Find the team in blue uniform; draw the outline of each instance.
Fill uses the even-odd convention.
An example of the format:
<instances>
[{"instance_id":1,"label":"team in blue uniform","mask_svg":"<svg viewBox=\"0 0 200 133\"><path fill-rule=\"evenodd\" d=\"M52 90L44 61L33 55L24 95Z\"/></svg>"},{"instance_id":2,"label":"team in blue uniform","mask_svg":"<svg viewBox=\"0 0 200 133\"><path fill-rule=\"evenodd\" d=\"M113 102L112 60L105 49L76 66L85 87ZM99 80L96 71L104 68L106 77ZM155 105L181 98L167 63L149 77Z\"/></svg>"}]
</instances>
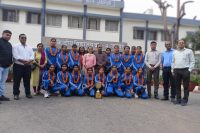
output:
<instances>
[{"instance_id":1,"label":"team in blue uniform","mask_svg":"<svg viewBox=\"0 0 200 133\"><path fill-rule=\"evenodd\" d=\"M80 56L77 50L77 44L72 45L72 50L67 53L67 46L62 45L60 50L55 46L56 40L51 38L51 47L46 48L46 52L48 60L49 70L43 73L43 87L46 92L44 97L49 97L49 95L55 93L60 92L61 96L65 96L66 97L74 95L82 96L87 95L94 97L96 92L96 85L100 86L100 91L103 96L110 96L115 95L119 97L123 97L130 98L137 97L145 99L147 98L145 85L144 78L143 67L144 69L144 56L139 45L136 50L133 48L131 52L129 46L124 46L124 53L120 54L118 45L114 45L114 53L111 53L111 49L109 48L106 49L107 59L107 63L106 68L101 67L95 75L92 68L87 68L87 75L81 75L80 70ZM55 65L57 68L57 75L56 77L55 70Z\"/></svg>"}]
</instances>

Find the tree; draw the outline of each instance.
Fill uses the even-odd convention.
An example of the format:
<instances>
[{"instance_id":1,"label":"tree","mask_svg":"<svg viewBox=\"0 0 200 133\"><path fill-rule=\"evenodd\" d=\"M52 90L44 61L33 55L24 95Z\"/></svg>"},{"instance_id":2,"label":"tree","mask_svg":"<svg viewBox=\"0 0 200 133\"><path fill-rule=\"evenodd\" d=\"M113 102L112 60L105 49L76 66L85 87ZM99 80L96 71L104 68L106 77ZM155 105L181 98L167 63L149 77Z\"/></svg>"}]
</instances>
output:
<instances>
[{"instance_id":1,"label":"tree","mask_svg":"<svg viewBox=\"0 0 200 133\"><path fill-rule=\"evenodd\" d=\"M168 27L167 18L167 9L170 7L174 7L170 4L168 4L165 0L164 2L161 0L153 0L158 6L160 10L162 18L162 19L164 26L164 40L167 41L171 41L171 33Z\"/></svg>"},{"instance_id":2,"label":"tree","mask_svg":"<svg viewBox=\"0 0 200 133\"><path fill-rule=\"evenodd\" d=\"M200 50L200 30L194 33L188 34L184 39L186 43L187 47L189 47L193 49L194 51L199 50ZM192 44L191 45L191 46L188 45Z\"/></svg>"}]
</instances>

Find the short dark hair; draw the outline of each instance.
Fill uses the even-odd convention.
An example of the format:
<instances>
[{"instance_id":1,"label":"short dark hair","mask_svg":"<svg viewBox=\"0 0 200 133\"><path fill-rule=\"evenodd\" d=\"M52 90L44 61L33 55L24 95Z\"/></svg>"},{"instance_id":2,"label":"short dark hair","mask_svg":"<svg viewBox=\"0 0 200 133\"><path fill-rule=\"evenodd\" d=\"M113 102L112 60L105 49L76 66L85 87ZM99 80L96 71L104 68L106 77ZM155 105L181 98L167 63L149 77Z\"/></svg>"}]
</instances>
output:
<instances>
[{"instance_id":1,"label":"short dark hair","mask_svg":"<svg viewBox=\"0 0 200 133\"><path fill-rule=\"evenodd\" d=\"M151 41L151 44L155 43L156 44L158 43L155 41Z\"/></svg>"},{"instance_id":2,"label":"short dark hair","mask_svg":"<svg viewBox=\"0 0 200 133\"><path fill-rule=\"evenodd\" d=\"M119 45L115 45L114 48L117 48L115 47L119 48Z\"/></svg>"},{"instance_id":3,"label":"short dark hair","mask_svg":"<svg viewBox=\"0 0 200 133\"><path fill-rule=\"evenodd\" d=\"M61 48L66 47L68 46L63 44L61 47Z\"/></svg>"},{"instance_id":4,"label":"short dark hair","mask_svg":"<svg viewBox=\"0 0 200 133\"><path fill-rule=\"evenodd\" d=\"M25 35L26 36L23 32L22 34L19 35L19 39L20 37Z\"/></svg>"},{"instance_id":5,"label":"short dark hair","mask_svg":"<svg viewBox=\"0 0 200 133\"><path fill-rule=\"evenodd\" d=\"M111 48L106 48L106 51L109 50L111 51Z\"/></svg>"},{"instance_id":6,"label":"short dark hair","mask_svg":"<svg viewBox=\"0 0 200 133\"><path fill-rule=\"evenodd\" d=\"M57 41L56 38L51 38L50 41L55 41L56 42Z\"/></svg>"},{"instance_id":7,"label":"short dark hair","mask_svg":"<svg viewBox=\"0 0 200 133\"><path fill-rule=\"evenodd\" d=\"M129 48L130 51L130 47L128 46L124 46L124 50L127 48Z\"/></svg>"},{"instance_id":8,"label":"short dark hair","mask_svg":"<svg viewBox=\"0 0 200 133\"><path fill-rule=\"evenodd\" d=\"M72 68L78 67L79 69L79 65L77 64L76 64L72 66L74 67Z\"/></svg>"},{"instance_id":9,"label":"short dark hair","mask_svg":"<svg viewBox=\"0 0 200 133\"><path fill-rule=\"evenodd\" d=\"M5 30L4 29L3 34L6 33L12 34L13 33L9 30Z\"/></svg>"},{"instance_id":10,"label":"short dark hair","mask_svg":"<svg viewBox=\"0 0 200 133\"><path fill-rule=\"evenodd\" d=\"M77 49L77 45L75 43L74 45L73 43L72 48L75 48L76 47Z\"/></svg>"},{"instance_id":11,"label":"short dark hair","mask_svg":"<svg viewBox=\"0 0 200 133\"><path fill-rule=\"evenodd\" d=\"M136 46L132 46L131 48L132 50L136 48Z\"/></svg>"},{"instance_id":12,"label":"short dark hair","mask_svg":"<svg viewBox=\"0 0 200 133\"><path fill-rule=\"evenodd\" d=\"M65 63L64 62L61 66L61 67L66 66L68 69L68 65Z\"/></svg>"}]
</instances>

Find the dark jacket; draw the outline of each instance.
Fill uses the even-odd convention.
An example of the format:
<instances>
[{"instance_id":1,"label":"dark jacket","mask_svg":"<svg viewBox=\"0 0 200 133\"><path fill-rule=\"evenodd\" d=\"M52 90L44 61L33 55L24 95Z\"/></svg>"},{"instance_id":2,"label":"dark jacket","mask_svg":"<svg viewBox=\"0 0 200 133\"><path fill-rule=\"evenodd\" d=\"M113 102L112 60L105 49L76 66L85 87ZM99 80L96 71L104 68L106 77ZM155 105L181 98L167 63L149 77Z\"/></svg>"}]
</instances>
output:
<instances>
[{"instance_id":1,"label":"dark jacket","mask_svg":"<svg viewBox=\"0 0 200 133\"><path fill-rule=\"evenodd\" d=\"M9 67L12 63L12 45L6 40L2 38L0 38L0 67L4 67L5 68Z\"/></svg>"}]
</instances>

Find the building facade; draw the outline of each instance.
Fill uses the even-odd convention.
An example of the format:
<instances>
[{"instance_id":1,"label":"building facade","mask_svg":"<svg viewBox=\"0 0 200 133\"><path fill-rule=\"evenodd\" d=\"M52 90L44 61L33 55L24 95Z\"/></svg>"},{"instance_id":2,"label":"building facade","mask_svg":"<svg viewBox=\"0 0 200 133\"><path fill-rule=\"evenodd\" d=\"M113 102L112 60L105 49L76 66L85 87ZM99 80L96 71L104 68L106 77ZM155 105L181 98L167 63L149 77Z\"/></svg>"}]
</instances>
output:
<instances>
[{"instance_id":1,"label":"building facade","mask_svg":"<svg viewBox=\"0 0 200 133\"><path fill-rule=\"evenodd\" d=\"M129 13L123 12L124 6L124 0L0 0L0 32L6 29L12 30L13 34L11 41L12 45L18 43L18 37L20 33L25 33L28 38L28 44L34 48L40 42L48 43L48 38L53 37L60 39L59 43L64 43L68 42L75 43L79 42L81 45L84 42L90 42L90 44L95 45L99 43L108 44L126 44L131 46L135 45L136 46L141 45L144 49L145 45L146 32L148 35L148 42L155 39L158 43L158 49L163 51L164 47L163 32L163 26L161 16L143 14ZM200 25L200 21L195 20L183 19L181 23L180 34L180 38L184 37L188 34L194 32L198 30ZM176 21L175 18L168 18L169 27L173 27Z\"/></svg>"}]
</instances>

